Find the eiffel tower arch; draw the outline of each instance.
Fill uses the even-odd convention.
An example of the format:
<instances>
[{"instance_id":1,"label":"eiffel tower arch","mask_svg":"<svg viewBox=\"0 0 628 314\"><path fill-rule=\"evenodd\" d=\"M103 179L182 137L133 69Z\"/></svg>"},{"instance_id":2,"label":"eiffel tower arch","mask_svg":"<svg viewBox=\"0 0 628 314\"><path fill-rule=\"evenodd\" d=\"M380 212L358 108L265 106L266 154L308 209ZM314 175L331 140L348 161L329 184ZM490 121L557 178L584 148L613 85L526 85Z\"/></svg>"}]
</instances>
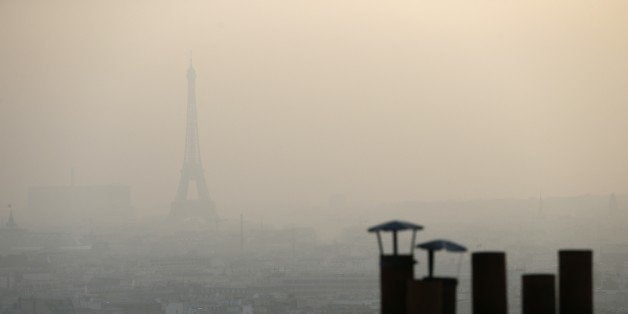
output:
<instances>
[{"instance_id":1,"label":"eiffel tower arch","mask_svg":"<svg viewBox=\"0 0 628 314\"><path fill-rule=\"evenodd\" d=\"M170 217L180 220L196 219L204 221L208 223L217 221L218 217L214 209L214 204L210 197L205 179L199 147L199 143L195 85L196 74L191 62L187 74L188 85L187 100L187 116L186 139L184 159L179 184L175 198L171 205ZM191 187L195 187L196 195L190 195Z\"/></svg>"}]
</instances>

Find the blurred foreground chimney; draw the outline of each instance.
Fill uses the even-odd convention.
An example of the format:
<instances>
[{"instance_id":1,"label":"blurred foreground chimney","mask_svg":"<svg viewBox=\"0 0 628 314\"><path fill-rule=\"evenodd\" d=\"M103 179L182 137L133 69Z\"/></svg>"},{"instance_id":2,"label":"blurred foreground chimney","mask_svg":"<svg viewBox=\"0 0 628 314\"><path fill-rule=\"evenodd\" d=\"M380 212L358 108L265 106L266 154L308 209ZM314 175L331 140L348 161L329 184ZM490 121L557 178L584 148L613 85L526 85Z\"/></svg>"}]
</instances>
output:
<instances>
[{"instance_id":1,"label":"blurred foreground chimney","mask_svg":"<svg viewBox=\"0 0 628 314\"><path fill-rule=\"evenodd\" d=\"M508 312L507 307L506 267L506 256L504 252L477 252L472 254L472 287L473 309L473 314L505 314Z\"/></svg>"},{"instance_id":2,"label":"blurred foreground chimney","mask_svg":"<svg viewBox=\"0 0 628 314\"><path fill-rule=\"evenodd\" d=\"M552 274L527 274L522 276L522 314L556 314L556 303L555 276Z\"/></svg>"},{"instance_id":3,"label":"blurred foreground chimney","mask_svg":"<svg viewBox=\"0 0 628 314\"><path fill-rule=\"evenodd\" d=\"M411 314L439 314L444 313L443 290L443 282L436 280L413 280L407 282L406 307L406 313Z\"/></svg>"},{"instance_id":4,"label":"blurred foreground chimney","mask_svg":"<svg viewBox=\"0 0 628 314\"><path fill-rule=\"evenodd\" d=\"M427 277L421 280L415 280L408 282L407 295L406 299L407 309L406 313L413 314L456 314L456 305L457 295L456 290L458 282L456 278L432 277Z\"/></svg>"},{"instance_id":5,"label":"blurred foreground chimney","mask_svg":"<svg viewBox=\"0 0 628 314\"><path fill-rule=\"evenodd\" d=\"M368 232L375 232L377 236L380 256L380 279L381 301L381 313L386 314L402 314L406 313L406 295L408 284L414 279L414 267L415 261L413 257L413 252L415 244L416 232L423 229L422 226L407 222L399 221L392 221L369 228ZM411 245L409 254L399 254L398 241L397 232L407 230L412 231ZM385 255L381 237L381 232L392 232L392 252Z\"/></svg>"},{"instance_id":6,"label":"blurred foreground chimney","mask_svg":"<svg viewBox=\"0 0 628 314\"><path fill-rule=\"evenodd\" d=\"M456 303L457 295L456 290L458 282L456 278L442 277L434 277L435 259L435 251L443 251L461 253L466 252L466 248L459 244L448 240L440 239L436 239L418 245L416 247L427 251L428 255L428 275L422 280L414 281L408 284L407 298L407 313L415 313L456 314Z\"/></svg>"},{"instance_id":7,"label":"blurred foreground chimney","mask_svg":"<svg viewBox=\"0 0 628 314\"><path fill-rule=\"evenodd\" d=\"M559 253L559 304L560 314L593 314L592 286L592 250L561 250Z\"/></svg>"}]
</instances>

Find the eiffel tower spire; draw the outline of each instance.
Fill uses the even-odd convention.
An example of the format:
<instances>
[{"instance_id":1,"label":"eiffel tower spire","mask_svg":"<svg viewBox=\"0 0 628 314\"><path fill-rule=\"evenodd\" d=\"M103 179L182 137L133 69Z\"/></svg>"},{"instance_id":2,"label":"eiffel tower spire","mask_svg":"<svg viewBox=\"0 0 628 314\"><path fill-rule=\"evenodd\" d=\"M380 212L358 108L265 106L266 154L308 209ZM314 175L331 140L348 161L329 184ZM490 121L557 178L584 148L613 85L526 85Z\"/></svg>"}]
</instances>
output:
<instances>
[{"instance_id":1,"label":"eiffel tower spire","mask_svg":"<svg viewBox=\"0 0 628 314\"><path fill-rule=\"evenodd\" d=\"M183 165L181 171L181 176L176 196L171 206L170 216L182 219L187 219L191 218L204 220L206 222L211 222L216 220L217 216L214 210L214 206L209 194L204 175L199 145L198 126L195 85L196 73L191 61L187 73L188 86L187 93L187 112L186 141ZM190 195L190 184L195 184L196 195Z\"/></svg>"}]
</instances>

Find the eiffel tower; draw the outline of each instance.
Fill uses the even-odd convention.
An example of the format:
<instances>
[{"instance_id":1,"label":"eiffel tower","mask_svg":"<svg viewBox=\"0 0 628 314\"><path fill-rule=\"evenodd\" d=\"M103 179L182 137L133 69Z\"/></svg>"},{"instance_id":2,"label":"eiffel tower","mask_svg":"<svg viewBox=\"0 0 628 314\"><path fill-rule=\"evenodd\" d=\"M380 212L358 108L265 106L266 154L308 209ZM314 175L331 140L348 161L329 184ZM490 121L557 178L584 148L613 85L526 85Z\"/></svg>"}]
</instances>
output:
<instances>
[{"instance_id":1,"label":"eiffel tower","mask_svg":"<svg viewBox=\"0 0 628 314\"><path fill-rule=\"evenodd\" d=\"M217 221L218 217L214 210L214 205L210 197L206 183L203 169L199 146L195 84L196 74L191 62L187 74L188 85L187 102L187 121L186 142L184 160L181 172L181 176L176 196L171 205L170 217L180 220L188 220L190 219L201 220L208 223ZM190 187L193 182L196 191L196 195L191 195Z\"/></svg>"}]
</instances>

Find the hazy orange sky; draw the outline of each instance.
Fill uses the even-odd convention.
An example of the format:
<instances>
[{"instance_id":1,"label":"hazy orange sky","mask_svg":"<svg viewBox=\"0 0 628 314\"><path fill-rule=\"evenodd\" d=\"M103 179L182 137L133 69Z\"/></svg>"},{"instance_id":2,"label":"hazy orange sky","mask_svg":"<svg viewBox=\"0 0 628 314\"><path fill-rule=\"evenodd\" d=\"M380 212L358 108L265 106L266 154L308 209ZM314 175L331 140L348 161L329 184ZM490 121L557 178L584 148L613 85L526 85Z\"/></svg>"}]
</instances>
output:
<instances>
[{"instance_id":1,"label":"hazy orange sky","mask_svg":"<svg viewBox=\"0 0 628 314\"><path fill-rule=\"evenodd\" d=\"M142 214L166 214L175 193L183 155L186 103L186 70L191 49L197 77L201 147L210 192L223 216L233 212L262 210L272 213L272 207L325 203L331 193L343 193L353 200L375 201L463 199L587 194L626 193L628 186L628 1L461 1L268 0L264 1L32 1L0 0L0 202L25 206L28 186L67 184L71 167L75 167L77 184L127 184L132 186L134 202Z\"/></svg>"}]
</instances>

